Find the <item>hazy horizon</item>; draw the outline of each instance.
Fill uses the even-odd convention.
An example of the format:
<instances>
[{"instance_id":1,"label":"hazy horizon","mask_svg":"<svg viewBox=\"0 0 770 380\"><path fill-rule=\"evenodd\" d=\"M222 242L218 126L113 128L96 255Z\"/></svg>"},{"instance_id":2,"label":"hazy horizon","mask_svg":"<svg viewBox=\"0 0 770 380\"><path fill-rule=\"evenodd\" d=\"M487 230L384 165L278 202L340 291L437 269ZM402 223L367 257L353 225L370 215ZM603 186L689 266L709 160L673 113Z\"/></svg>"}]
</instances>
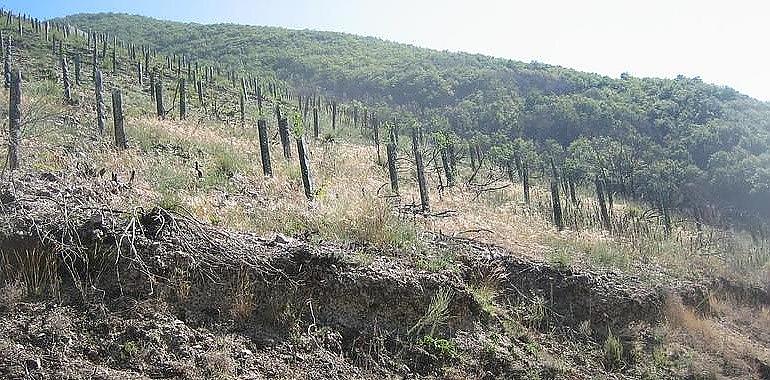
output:
<instances>
[{"instance_id":1,"label":"hazy horizon","mask_svg":"<svg viewBox=\"0 0 770 380\"><path fill-rule=\"evenodd\" d=\"M207 24L224 22L349 33L433 49L486 55L528 62L533 61L616 77L625 72L634 76L674 78L678 75L701 78L708 83L728 86L763 101L770 101L770 73L765 67L768 60L758 37L770 34L770 25L764 24L762 18L770 6L738 0L731 5L687 0L672 4L659 0L638 4L604 0L584 2L553 1L516 4L499 1L481 1L470 4L462 1L428 1L411 3L401 0L384 3L366 1L350 4L340 0L317 2L307 0L250 2L242 0L223 0L215 3L201 0L187 1L188 6L180 7L171 2L141 0L132 2L91 0L30 3L15 0L0 2L0 6L45 19L80 13L116 12L134 14L166 20Z\"/></svg>"}]
</instances>

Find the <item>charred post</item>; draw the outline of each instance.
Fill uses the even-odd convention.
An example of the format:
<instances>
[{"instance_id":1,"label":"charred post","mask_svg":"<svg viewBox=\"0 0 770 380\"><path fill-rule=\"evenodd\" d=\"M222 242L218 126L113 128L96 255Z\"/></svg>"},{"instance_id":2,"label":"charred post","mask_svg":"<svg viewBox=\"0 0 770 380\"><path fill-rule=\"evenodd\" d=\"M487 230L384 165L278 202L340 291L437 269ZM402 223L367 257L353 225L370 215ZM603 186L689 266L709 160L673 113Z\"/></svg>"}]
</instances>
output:
<instances>
[{"instance_id":1,"label":"charred post","mask_svg":"<svg viewBox=\"0 0 770 380\"><path fill-rule=\"evenodd\" d=\"M21 136L21 74L19 70L14 70L10 76L9 107L9 126L8 149L8 169L15 170L19 168L20 161L19 154L19 148Z\"/></svg>"},{"instance_id":2,"label":"charred post","mask_svg":"<svg viewBox=\"0 0 770 380\"><path fill-rule=\"evenodd\" d=\"M124 117L122 103L122 93L118 88L112 91L112 107L114 126L114 135L116 148L127 149L127 141L124 128Z\"/></svg>"}]
</instances>

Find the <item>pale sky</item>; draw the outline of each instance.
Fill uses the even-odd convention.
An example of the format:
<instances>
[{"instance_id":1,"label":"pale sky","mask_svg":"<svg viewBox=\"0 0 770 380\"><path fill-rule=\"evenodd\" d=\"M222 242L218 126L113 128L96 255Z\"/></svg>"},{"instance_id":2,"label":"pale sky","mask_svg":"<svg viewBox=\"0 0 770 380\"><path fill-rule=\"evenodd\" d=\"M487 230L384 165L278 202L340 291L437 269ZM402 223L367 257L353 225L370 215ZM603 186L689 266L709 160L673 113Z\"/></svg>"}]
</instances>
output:
<instances>
[{"instance_id":1,"label":"pale sky","mask_svg":"<svg viewBox=\"0 0 770 380\"><path fill-rule=\"evenodd\" d=\"M204 23L226 22L338 31L371 36L433 48L484 54L524 61L535 61L618 77L623 71L638 76L674 77L679 74L699 76L708 82L728 86L764 101L770 101L770 57L768 44L770 36L770 5L762 1L736 0L732 1L658 0L637 1L615 0L512 1L492 0L461 1L457 0L326 1L296 0L220 0L216 1L108 0L48 1L0 0L0 5L38 17L47 18L80 12L114 11L146 15L157 18Z\"/></svg>"}]
</instances>

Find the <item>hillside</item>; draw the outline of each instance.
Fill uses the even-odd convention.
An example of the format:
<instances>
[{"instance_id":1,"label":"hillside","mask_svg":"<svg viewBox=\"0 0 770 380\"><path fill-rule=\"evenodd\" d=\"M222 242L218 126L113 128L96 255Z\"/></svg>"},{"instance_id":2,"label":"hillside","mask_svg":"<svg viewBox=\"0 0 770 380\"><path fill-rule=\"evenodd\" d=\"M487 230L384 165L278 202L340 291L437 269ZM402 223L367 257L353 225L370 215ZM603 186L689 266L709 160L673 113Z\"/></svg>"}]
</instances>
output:
<instances>
[{"instance_id":1,"label":"hillside","mask_svg":"<svg viewBox=\"0 0 770 380\"><path fill-rule=\"evenodd\" d=\"M607 174L583 165L597 157L573 147L560 156L554 142L518 139L512 163L498 161L507 154L505 145L462 140L432 125L428 114L399 115L393 124L383 122L394 109L292 84L269 65L233 73L213 60L167 55L137 40L77 29L0 12L0 31L9 88L0 88L0 114L8 124L1 131L3 169L0 185L0 378L209 379L497 379L655 379L708 378L763 379L770 373L770 297L768 293L770 242L756 222L745 228L728 223L714 207L693 218L683 206L673 210L625 190ZM565 180L564 174L584 170L586 181ZM759 110L763 105L736 95ZM175 39L189 39L182 29ZM754 161L747 169L761 171Z\"/></svg>"},{"instance_id":2,"label":"hillside","mask_svg":"<svg viewBox=\"0 0 770 380\"><path fill-rule=\"evenodd\" d=\"M87 14L67 17L64 22L146 44L163 53L209 60L237 72L270 73L291 83L304 93L324 92L340 98L364 102L366 107L377 110L382 119L394 118L408 127L415 119L431 131L453 130L465 144L476 146L502 167L512 166L518 155L531 157L530 166L546 166L552 157L572 182L590 182L597 172L603 172L612 191L696 216L712 212L711 205L718 204L727 216L749 218L753 224L761 223L770 212L770 154L770 106L727 88L707 84L696 78L659 79L627 77L615 79L537 63L524 63L478 55L442 52L346 34L226 24L212 25L185 24L119 14ZM527 154L527 146L516 139L533 140L537 155Z\"/></svg>"}]
</instances>

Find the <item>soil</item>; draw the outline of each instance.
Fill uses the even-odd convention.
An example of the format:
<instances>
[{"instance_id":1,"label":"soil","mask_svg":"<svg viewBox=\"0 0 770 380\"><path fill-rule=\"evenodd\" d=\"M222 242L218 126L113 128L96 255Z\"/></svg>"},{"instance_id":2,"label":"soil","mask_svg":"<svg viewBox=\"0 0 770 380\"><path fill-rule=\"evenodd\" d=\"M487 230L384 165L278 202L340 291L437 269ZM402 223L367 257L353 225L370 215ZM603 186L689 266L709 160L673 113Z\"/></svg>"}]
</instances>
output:
<instances>
[{"instance_id":1,"label":"soil","mask_svg":"<svg viewBox=\"0 0 770 380\"><path fill-rule=\"evenodd\" d=\"M39 174L25 173L0 182L1 247L0 304L0 377L11 379L56 379L233 378L246 379L459 378L639 378L652 349L655 332L663 317L665 299L674 292L695 306L709 293L706 285L671 282L653 287L627 275L554 266L490 245L438 235L425 235L428 250L453 252L457 265L437 272L421 270L403 253L360 245L321 243L279 235L265 237L220 229L168 210L119 209L120 200L130 195L130 188L84 175ZM603 344L610 333L620 336L624 347L623 366L613 367L605 358ZM427 316L438 295L449 295L446 311L433 323ZM490 302L477 295L481 283L496 291ZM767 294L755 289L741 291L748 299L766 299ZM682 374L672 370L658 375L675 379Z\"/></svg>"}]
</instances>

